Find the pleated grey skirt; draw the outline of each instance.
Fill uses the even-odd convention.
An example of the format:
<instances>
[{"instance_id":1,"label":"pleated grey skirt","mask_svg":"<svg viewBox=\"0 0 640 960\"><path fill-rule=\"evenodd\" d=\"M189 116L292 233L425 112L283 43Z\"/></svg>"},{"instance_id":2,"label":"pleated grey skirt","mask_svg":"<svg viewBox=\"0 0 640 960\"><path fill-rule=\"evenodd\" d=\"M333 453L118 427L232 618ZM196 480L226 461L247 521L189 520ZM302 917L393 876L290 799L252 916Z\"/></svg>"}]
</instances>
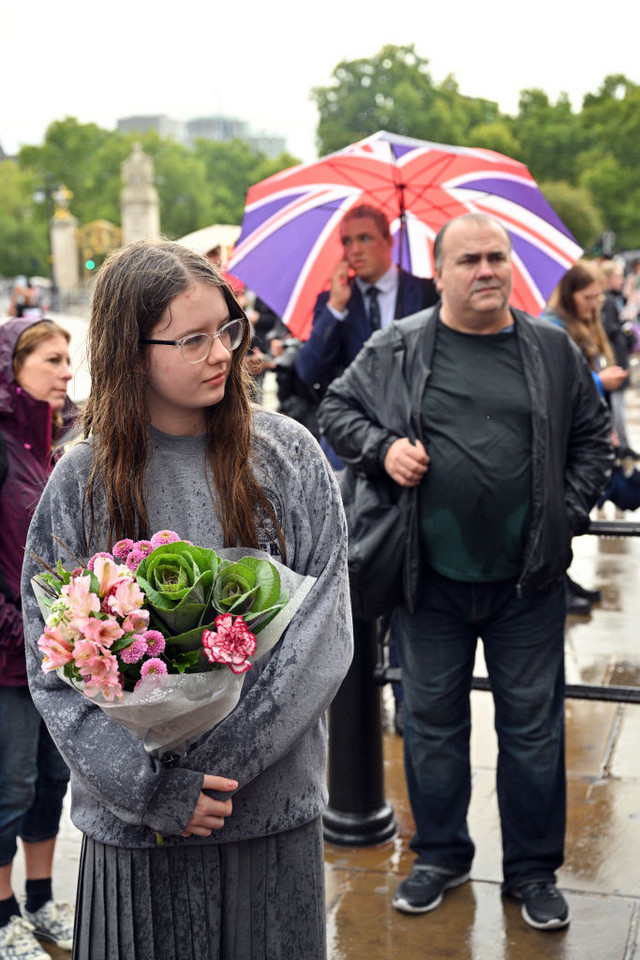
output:
<instances>
[{"instance_id":1,"label":"pleated grey skirt","mask_svg":"<svg viewBox=\"0 0 640 960\"><path fill-rule=\"evenodd\" d=\"M84 837L80 864L72 960L326 960L324 869L321 818L301 827L271 836L239 842L136 849L117 848Z\"/></svg>"}]
</instances>

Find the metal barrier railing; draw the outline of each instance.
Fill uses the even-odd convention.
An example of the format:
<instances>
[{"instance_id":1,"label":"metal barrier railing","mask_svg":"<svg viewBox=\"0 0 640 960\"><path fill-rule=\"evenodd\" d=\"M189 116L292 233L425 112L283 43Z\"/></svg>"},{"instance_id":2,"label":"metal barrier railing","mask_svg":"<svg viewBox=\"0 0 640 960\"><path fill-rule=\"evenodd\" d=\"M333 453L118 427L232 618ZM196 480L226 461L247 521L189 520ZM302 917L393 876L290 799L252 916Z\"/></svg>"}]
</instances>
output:
<instances>
[{"instance_id":1,"label":"metal barrier railing","mask_svg":"<svg viewBox=\"0 0 640 960\"><path fill-rule=\"evenodd\" d=\"M393 836L396 830L393 808L385 800L384 785L380 691L384 683L401 681L401 669L384 665L379 655L381 645L377 623L354 620L355 651L353 663L329 711L329 758L328 771L329 805L323 817L325 840L343 846L365 846L377 844ZM566 698L640 704L640 688L624 686L567 684ZM640 536L640 523L624 521L592 521L586 535L615 538ZM485 677L473 677L471 689L490 690L490 680Z\"/></svg>"}]
</instances>

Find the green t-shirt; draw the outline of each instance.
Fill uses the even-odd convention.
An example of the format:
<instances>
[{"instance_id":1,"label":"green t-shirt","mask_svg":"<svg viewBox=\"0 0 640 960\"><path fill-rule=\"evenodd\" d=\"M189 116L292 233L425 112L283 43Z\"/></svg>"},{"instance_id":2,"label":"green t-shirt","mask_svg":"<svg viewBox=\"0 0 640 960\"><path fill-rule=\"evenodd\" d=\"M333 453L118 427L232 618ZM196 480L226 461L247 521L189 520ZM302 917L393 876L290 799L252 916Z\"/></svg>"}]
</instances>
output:
<instances>
[{"instance_id":1,"label":"green t-shirt","mask_svg":"<svg viewBox=\"0 0 640 960\"><path fill-rule=\"evenodd\" d=\"M455 580L471 582L493 582L517 577L521 570L530 507L531 463L531 405L514 327L491 335L462 334L449 328L439 320L432 369L422 405L422 426L430 464L420 489L420 526L427 562L441 574Z\"/></svg>"}]
</instances>

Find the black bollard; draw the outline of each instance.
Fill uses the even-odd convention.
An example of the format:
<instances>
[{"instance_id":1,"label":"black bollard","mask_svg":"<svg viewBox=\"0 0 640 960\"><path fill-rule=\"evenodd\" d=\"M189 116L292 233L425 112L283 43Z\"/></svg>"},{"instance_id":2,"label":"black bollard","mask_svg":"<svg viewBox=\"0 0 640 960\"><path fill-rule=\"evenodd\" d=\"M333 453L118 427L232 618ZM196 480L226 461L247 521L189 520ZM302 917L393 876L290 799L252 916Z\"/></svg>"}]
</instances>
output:
<instances>
[{"instance_id":1,"label":"black bollard","mask_svg":"<svg viewBox=\"0 0 640 960\"><path fill-rule=\"evenodd\" d=\"M327 842L343 846L366 846L378 844L394 836L397 830L392 806L385 801L383 762L381 710L381 689L373 680L377 656L377 623L354 619L354 660L329 710L329 752L328 775L329 805L323 816L324 836Z\"/></svg>"}]
</instances>

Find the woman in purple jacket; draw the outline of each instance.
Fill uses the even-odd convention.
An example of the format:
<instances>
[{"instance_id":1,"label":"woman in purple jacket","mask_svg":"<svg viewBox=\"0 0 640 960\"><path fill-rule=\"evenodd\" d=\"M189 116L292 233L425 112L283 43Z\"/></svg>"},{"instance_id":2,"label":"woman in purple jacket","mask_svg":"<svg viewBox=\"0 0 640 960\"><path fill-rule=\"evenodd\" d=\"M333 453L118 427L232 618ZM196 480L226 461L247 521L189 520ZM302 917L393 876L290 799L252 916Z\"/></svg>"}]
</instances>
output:
<instances>
[{"instance_id":1,"label":"woman in purple jacket","mask_svg":"<svg viewBox=\"0 0 640 960\"><path fill-rule=\"evenodd\" d=\"M53 853L69 772L31 700L26 675L20 593L20 576L26 539L30 520L53 465L52 444L72 417L74 407L66 394L70 377L69 334L50 320L14 318L0 326L0 449L4 478L0 491L0 956L4 959L49 960L36 937L53 942L63 949L71 949L73 922L70 906L53 901L51 883ZM19 836L22 840L26 867L26 902L19 906L11 887L11 871Z\"/></svg>"}]
</instances>

